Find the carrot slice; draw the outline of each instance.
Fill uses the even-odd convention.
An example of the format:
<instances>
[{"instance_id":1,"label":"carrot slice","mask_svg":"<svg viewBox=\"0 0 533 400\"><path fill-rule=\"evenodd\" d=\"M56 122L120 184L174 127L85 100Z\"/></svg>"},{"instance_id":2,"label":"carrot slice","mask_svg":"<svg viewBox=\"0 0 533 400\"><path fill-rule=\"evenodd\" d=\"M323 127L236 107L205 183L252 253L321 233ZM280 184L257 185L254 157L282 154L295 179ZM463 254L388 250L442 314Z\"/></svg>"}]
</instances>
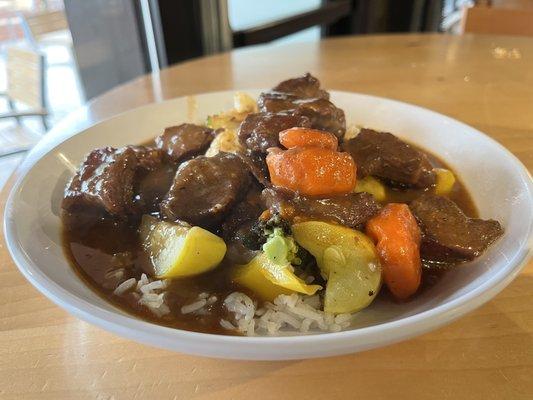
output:
<instances>
[{"instance_id":1,"label":"carrot slice","mask_svg":"<svg viewBox=\"0 0 533 400\"><path fill-rule=\"evenodd\" d=\"M416 292L420 284L422 271L420 255L420 249L421 233L416 221L406 204L389 203L382 209L378 215L367 222L366 233L377 242L376 246L383 269L384 281L393 295L399 299L406 299Z\"/></svg>"},{"instance_id":2,"label":"carrot slice","mask_svg":"<svg viewBox=\"0 0 533 400\"><path fill-rule=\"evenodd\" d=\"M328 132L309 128L295 127L283 131L279 133L279 140L282 145L288 149L296 147L319 147L328 148L332 150L337 150L338 142L336 136Z\"/></svg>"},{"instance_id":3,"label":"carrot slice","mask_svg":"<svg viewBox=\"0 0 533 400\"><path fill-rule=\"evenodd\" d=\"M284 151L278 148L270 149L266 159L272 185L297 192L301 194L314 196L325 195L343 194L352 192L356 183L356 168L352 157L347 153L343 153L320 147L297 147Z\"/></svg>"}]
</instances>

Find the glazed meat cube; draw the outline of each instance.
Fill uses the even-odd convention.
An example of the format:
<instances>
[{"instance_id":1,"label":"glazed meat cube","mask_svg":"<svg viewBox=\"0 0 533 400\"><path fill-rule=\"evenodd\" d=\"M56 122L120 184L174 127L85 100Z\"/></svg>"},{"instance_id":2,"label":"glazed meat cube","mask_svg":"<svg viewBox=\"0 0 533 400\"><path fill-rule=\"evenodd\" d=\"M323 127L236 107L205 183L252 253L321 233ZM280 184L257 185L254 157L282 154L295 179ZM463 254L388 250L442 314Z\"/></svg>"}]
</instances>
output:
<instances>
[{"instance_id":1,"label":"glazed meat cube","mask_svg":"<svg viewBox=\"0 0 533 400\"><path fill-rule=\"evenodd\" d=\"M391 134L367 129L363 129L356 137L347 141L343 145L343 149L351 154L357 166L357 174L360 179L370 175L375 176L408 186L419 187L429 187L436 181L433 168L425 154Z\"/></svg>"},{"instance_id":2,"label":"glazed meat cube","mask_svg":"<svg viewBox=\"0 0 533 400\"><path fill-rule=\"evenodd\" d=\"M294 103L298 106L294 109L294 114L308 117L310 119L312 128L327 131L333 134L339 138L343 137L346 130L346 123L344 111L336 106L328 100L323 98L316 99L299 100Z\"/></svg>"},{"instance_id":3,"label":"glazed meat cube","mask_svg":"<svg viewBox=\"0 0 533 400\"><path fill-rule=\"evenodd\" d=\"M271 185L268 169L265 158L265 154L260 152L254 152L248 150L241 154L240 155L241 157L246 164L252 174L258 182L262 185L266 187L270 187Z\"/></svg>"},{"instance_id":4,"label":"glazed meat cube","mask_svg":"<svg viewBox=\"0 0 533 400\"><path fill-rule=\"evenodd\" d=\"M183 163L177 170L172 186L161 204L161 212L167 218L174 221L183 220L193 225L197 225L207 228L212 228L218 225L237 203L243 198L251 181L251 177L246 165L239 156L229 153L222 152L212 157L201 156Z\"/></svg>"},{"instance_id":5,"label":"glazed meat cube","mask_svg":"<svg viewBox=\"0 0 533 400\"><path fill-rule=\"evenodd\" d=\"M279 132L294 127L310 127L311 125L309 118L302 116L294 115L287 113L256 113L254 114L249 114L241 124L238 132L239 142L250 151L266 153L267 148L279 147Z\"/></svg>"},{"instance_id":6,"label":"glazed meat cube","mask_svg":"<svg viewBox=\"0 0 533 400\"><path fill-rule=\"evenodd\" d=\"M145 146L126 146L132 149L135 153L138 163L138 167L144 169L142 170L151 171L157 169L168 160L166 153L161 149Z\"/></svg>"},{"instance_id":7,"label":"glazed meat cube","mask_svg":"<svg viewBox=\"0 0 533 400\"><path fill-rule=\"evenodd\" d=\"M297 108L296 101L300 100L302 99L292 94L270 91L261 93L258 99L258 106L260 111L263 112L277 113L282 112L291 111Z\"/></svg>"},{"instance_id":8,"label":"glazed meat cube","mask_svg":"<svg viewBox=\"0 0 533 400\"><path fill-rule=\"evenodd\" d=\"M260 111L272 113L286 113L309 118L311 127L315 129L325 130L334 134L339 138L343 136L346 130L346 124L344 111L338 108L328 100L324 98L301 99L284 93L269 92L262 94L259 101Z\"/></svg>"},{"instance_id":9,"label":"glazed meat cube","mask_svg":"<svg viewBox=\"0 0 533 400\"><path fill-rule=\"evenodd\" d=\"M89 154L84 162L65 190L65 196L61 207L68 213L74 213L88 210L103 211L113 216L122 217L134 212L133 195L133 188L135 172L138 166L138 161L135 151L128 147L117 149L110 147L106 147L94 150Z\"/></svg>"},{"instance_id":10,"label":"glazed meat cube","mask_svg":"<svg viewBox=\"0 0 533 400\"><path fill-rule=\"evenodd\" d=\"M349 227L354 228L359 227L376 214L380 210L380 206L370 194L363 192L325 198L312 198L295 195L294 193L277 189L265 189L262 194L264 200L269 209L276 213L289 217L287 214L291 214L295 217L302 217L308 219L330 220Z\"/></svg>"},{"instance_id":11,"label":"glazed meat cube","mask_svg":"<svg viewBox=\"0 0 533 400\"><path fill-rule=\"evenodd\" d=\"M259 216L266 209L261 197L261 190L258 185L252 184L248 192L243 200L235 206L225 219L222 225L222 236L228 246L228 252L231 259L238 260L239 263L244 264L250 261L255 254L250 248L250 243L252 235L251 231L253 226L257 223Z\"/></svg>"},{"instance_id":12,"label":"glazed meat cube","mask_svg":"<svg viewBox=\"0 0 533 400\"><path fill-rule=\"evenodd\" d=\"M157 149L144 146L128 146L135 151L138 162L138 166L134 180L134 195L133 199L137 213L149 213L157 211L160 203L172 184L176 170L176 166L162 149Z\"/></svg>"},{"instance_id":13,"label":"glazed meat cube","mask_svg":"<svg viewBox=\"0 0 533 400\"><path fill-rule=\"evenodd\" d=\"M343 136L346 130L346 125L344 112L329 101L329 93L320 89L320 84L318 80L310 74L306 74L305 76L291 79L282 82L275 87L270 91L261 93L258 100L258 104L260 111L265 112L278 113L283 111L308 117L310 119L312 128L324 130L328 131L334 134L339 138Z\"/></svg>"},{"instance_id":14,"label":"glazed meat cube","mask_svg":"<svg viewBox=\"0 0 533 400\"><path fill-rule=\"evenodd\" d=\"M423 258L435 261L446 261L447 259L470 260L478 256L491 244L503 234L503 229L498 221L492 220L485 220L467 217L455 203L447 198L430 194L426 194L411 202L410 208L418 221L423 232L421 251Z\"/></svg>"},{"instance_id":15,"label":"glazed meat cube","mask_svg":"<svg viewBox=\"0 0 533 400\"><path fill-rule=\"evenodd\" d=\"M320 98L329 99L329 94L327 91L320 89L320 84L319 80L307 72L304 76L293 78L283 81L273 88L273 92L278 92L290 94L300 98Z\"/></svg>"},{"instance_id":16,"label":"glazed meat cube","mask_svg":"<svg viewBox=\"0 0 533 400\"><path fill-rule=\"evenodd\" d=\"M89 154L65 191L65 197L63 201L64 216L70 226L74 227L83 224L92 224L99 218L108 215L122 219L128 216L154 211L161 200L168 190L175 172L175 166L168 159L163 150L144 146L127 146L119 149L109 147L95 150Z\"/></svg>"},{"instance_id":17,"label":"glazed meat cube","mask_svg":"<svg viewBox=\"0 0 533 400\"><path fill-rule=\"evenodd\" d=\"M158 149L162 149L175 162L179 162L200 154L206 151L215 135L213 130L204 126L200 126L192 124L186 123L179 125L166 128L163 133L154 140Z\"/></svg>"}]
</instances>

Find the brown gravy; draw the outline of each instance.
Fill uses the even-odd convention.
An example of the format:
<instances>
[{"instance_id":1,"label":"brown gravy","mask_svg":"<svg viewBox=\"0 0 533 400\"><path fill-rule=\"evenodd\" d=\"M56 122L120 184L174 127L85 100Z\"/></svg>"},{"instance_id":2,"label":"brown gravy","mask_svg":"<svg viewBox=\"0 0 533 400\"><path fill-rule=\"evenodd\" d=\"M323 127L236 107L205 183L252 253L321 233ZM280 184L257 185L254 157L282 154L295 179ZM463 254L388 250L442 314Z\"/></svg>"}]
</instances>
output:
<instances>
[{"instance_id":1,"label":"brown gravy","mask_svg":"<svg viewBox=\"0 0 533 400\"><path fill-rule=\"evenodd\" d=\"M137 229L140 221L136 220L121 223L104 219L84 231L65 231L63 236L64 250L74 269L95 292L119 308L141 319L166 326L193 331L209 333L235 334L220 327L220 319L229 317L223 307L223 299L229 294L237 290L245 293L254 298L254 294L232 282L233 263L227 258L219 266L212 271L198 276L173 280L167 290L166 302L172 312L160 318L155 316L146 308L138 304L138 299L131 294L124 296L113 296L114 287L129 277L139 279L142 273L151 270L150 262L141 249ZM477 217L477 210L465 187L458 178L449 197L470 217ZM199 294L204 292L217 296L218 301L210 306L209 313L202 315L181 313L181 307L197 300ZM420 195L425 190L409 189L394 189L385 202L409 202ZM430 268L424 267L422 291L434 285L447 268ZM110 280L108 275L110 270L116 269L124 265L129 265L125 270L124 276L117 281ZM430 160L434 166L448 168L444 162L430 154ZM393 301L383 288L380 296L389 301ZM161 182L167 181L162 178Z\"/></svg>"}]
</instances>

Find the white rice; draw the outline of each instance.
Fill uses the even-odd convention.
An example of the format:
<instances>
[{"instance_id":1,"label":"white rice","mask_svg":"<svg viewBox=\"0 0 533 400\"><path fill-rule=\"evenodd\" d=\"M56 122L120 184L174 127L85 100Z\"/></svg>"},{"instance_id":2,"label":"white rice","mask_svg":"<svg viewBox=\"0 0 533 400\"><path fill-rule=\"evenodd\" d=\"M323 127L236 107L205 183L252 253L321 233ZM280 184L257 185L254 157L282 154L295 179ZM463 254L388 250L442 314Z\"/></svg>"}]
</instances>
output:
<instances>
[{"instance_id":1,"label":"white rice","mask_svg":"<svg viewBox=\"0 0 533 400\"><path fill-rule=\"evenodd\" d=\"M352 314L342 314L334 315L330 313L326 313L321 310L321 302L318 295L310 296L295 294L278 296L272 304L268 302L261 308L257 308L251 298L242 293L234 292L224 300L224 306L229 312L234 314L235 325L227 320L220 320L221 326L229 330L236 330L249 336L258 335L273 335L301 333L307 333L311 331L337 332L350 327Z\"/></svg>"},{"instance_id":2,"label":"white rice","mask_svg":"<svg viewBox=\"0 0 533 400\"><path fill-rule=\"evenodd\" d=\"M208 307L214 304L219 300L216 296L210 296L209 293L204 292L199 294L197 298L194 302L187 305L181 307L181 314L188 314L192 313L196 315L206 315L210 313L210 308Z\"/></svg>"},{"instance_id":3,"label":"white rice","mask_svg":"<svg viewBox=\"0 0 533 400\"><path fill-rule=\"evenodd\" d=\"M136 284L136 282L137 282L135 278L130 278L118 285L114 291L113 290L113 294L119 296L133 288Z\"/></svg>"},{"instance_id":4,"label":"white rice","mask_svg":"<svg viewBox=\"0 0 533 400\"><path fill-rule=\"evenodd\" d=\"M191 304L181 307L181 313L184 314L188 314L199 310L203 308L207 303L206 299L201 299Z\"/></svg>"},{"instance_id":5,"label":"white rice","mask_svg":"<svg viewBox=\"0 0 533 400\"><path fill-rule=\"evenodd\" d=\"M137 291L139 291L140 290L142 286L146 285L150 282L146 274L144 272L141 276L141 277L137 283Z\"/></svg>"},{"instance_id":6,"label":"white rice","mask_svg":"<svg viewBox=\"0 0 533 400\"><path fill-rule=\"evenodd\" d=\"M140 287L140 291L144 294L148 294L154 291L155 290L162 289L166 288L166 284L165 281L159 280L155 281L153 281Z\"/></svg>"},{"instance_id":7,"label":"white rice","mask_svg":"<svg viewBox=\"0 0 533 400\"><path fill-rule=\"evenodd\" d=\"M220 321L220 325L224 328L229 330L233 330L237 329L232 323L224 319L221 319Z\"/></svg>"},{"instance_id":8,"label":"white rice","mask_svg":"<svg viewBox=\"0 0 533 400\"><path fill-rule=\"evenodd\" d=\"M151 280L147 275L143 273L138 281L136 278L130 278L118 285L113 292L114 295L119 296L126 294L133 296L137 303L149 309L156 316L161 317L171 312L168 306L165 302L165 296L166 292L164 290L168 286L168 282L165 280Z\"/></svg>"},{"instance_id":9,"label":"white rice","mask_svg":"<svg viewBox=\"0 0 533 400\"><path fill-rule=\"evenodd\" d=\"M345 314L339 314L335 316L335 323L338 324L342 324L347 322L351 322L353 315L348 313L343 313Z\"/></svg>"},{"instance_id":10,"label":"white rice","mask_svg":"<svg viewBox=\"0 0 533 400\"><path fill-rule=\"evenodd\" d=\"M239 292L233 292L223 300L223 307L232 315L233 319L220 319L220 325L225 329L239 332L249 336L262 335L268 335L272 336L316 332L337 332L347 328L351 325L353 315L348 313L335 315L322 311L321 299L318 295L308 296L299 294L283 295L278 296L273 302L266 302L260 309L249 296ZM163 317L171 312L165 301L166 291L169 282L165 280L151 280L144 272L139 279L129 278L118 285L112 293L118 296L132 296L138 304L147 308L158 317ZM182 314L206 315L211 312L211 308L218 300L217 296L206 293L200 293L194 301L180 308Z\"/></svg>"}]
</instances>

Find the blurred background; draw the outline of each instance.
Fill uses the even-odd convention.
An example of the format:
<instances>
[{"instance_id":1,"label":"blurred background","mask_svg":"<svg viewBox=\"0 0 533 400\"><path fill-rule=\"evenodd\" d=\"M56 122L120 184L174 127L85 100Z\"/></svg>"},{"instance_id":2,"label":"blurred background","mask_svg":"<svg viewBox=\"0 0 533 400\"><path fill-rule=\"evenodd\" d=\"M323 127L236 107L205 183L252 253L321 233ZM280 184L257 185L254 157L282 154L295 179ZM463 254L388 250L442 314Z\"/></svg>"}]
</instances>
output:
<instances>
[{"instance_id":1,"label":"blurred background","mask_svg":"<svg viewBox=\"0 0 533 400\"><path fill-rule=\"evenodd\" d=\"M136 77L185 60L247 46L260 45L278 45L301 41L317 41L330 36L404 32L434 32L461 34L466 32L520 35L533 35L533 0L501 0L485 1L463 0L159 0L0 0L0 188L27 151L64 116L92 98Z\"/></svg>"}]
</instances>

